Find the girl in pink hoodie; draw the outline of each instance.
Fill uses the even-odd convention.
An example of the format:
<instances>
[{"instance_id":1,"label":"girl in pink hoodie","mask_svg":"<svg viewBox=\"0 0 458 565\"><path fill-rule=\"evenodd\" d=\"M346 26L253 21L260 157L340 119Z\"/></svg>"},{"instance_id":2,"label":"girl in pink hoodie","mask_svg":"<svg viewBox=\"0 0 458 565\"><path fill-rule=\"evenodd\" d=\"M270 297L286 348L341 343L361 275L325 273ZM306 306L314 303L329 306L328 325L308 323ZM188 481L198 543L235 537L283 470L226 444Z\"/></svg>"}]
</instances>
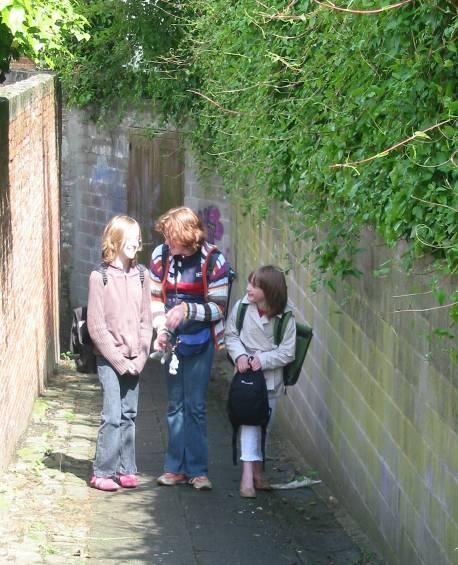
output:
<instances>
[{"instance_id":1,"label":"girl in pink hoodie","mask_svg":"<svg viewBox=\"0 0 458 565\"><path fill-rule=\"evenodd\" d=\"M102 265L91 273L89 281L88 316L88 328L97 358L97 371L103 394L103 405L92 477L90 483L92 487L106 491L116 490L121 486L127 488L137 487L138 483L135 455L135 422L138 404L139 378L148 357L152 335L149 280L148 273L144 268L136 263L136 256L141 247L141 234L139 225L134 219L127 216L115 216L105 227L102 240Z\"/></svg>"}]
</instances>

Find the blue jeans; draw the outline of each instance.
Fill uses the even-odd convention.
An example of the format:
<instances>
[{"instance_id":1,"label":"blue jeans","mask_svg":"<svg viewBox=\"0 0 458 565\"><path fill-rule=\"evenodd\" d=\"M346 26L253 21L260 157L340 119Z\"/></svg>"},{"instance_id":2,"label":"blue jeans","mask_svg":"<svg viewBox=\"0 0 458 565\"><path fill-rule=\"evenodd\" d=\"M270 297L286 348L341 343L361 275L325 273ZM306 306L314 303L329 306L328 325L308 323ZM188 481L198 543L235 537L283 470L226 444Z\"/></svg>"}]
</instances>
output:
<instances>
[{"instance_id":1,"label":"blue jeans","mask_svg":"<svg viewBox=\"0 0 458 565\"><path fill-rule=\"evenodd\" d=\"M135 421L137 413L139 386L139 377L132 375L119 375L105 358L97 356L97 371L103 394L103 406L101 416L101 423L98 434L95 459L93 467L94 473L97 477L111 477L117 474L133 474L137 473L135 453Z\"/></svg>"},{"instance_id":2,"label":"blue jeans","mask_svg":"<svg viewBox=\"0 0 458 565\"><path fill-rule=\"evenodd\" d=\"M190 478L208 474L208 450L206 404L208 387L214 352L214 344L211 340L205 352L197 355L185 357L179 356L179 367L176 375L171 375L168 371L168 365L165 372L167 381L168 401L167 421L168 425L168 445L164 468L166 472L184 474Z\"/></svg>"}]
</instances>

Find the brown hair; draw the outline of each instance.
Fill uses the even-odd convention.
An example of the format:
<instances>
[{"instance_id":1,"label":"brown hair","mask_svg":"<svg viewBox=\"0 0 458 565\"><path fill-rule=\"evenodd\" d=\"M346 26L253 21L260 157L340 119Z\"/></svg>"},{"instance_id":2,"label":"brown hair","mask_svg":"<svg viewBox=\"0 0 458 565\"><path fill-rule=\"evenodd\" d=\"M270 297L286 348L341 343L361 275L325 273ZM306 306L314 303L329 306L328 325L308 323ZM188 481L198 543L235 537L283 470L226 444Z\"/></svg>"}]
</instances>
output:
<instances>
[{"instance_id":1,"label":"brown hair","mask_svg":"<svg viewBox=\"0 0 458 565\"><path fill-rule=\"evenodd\" d=\"M249 275L248 280L252 285L260 289L264 292L267 309L267 314L270 319L283 312L287 303L287 288L285 276L282 270L275 266L270 265L260 267Z\"/></svg>"},{"instance_id":2,"label":"brown hair","mask_svg":"<svg viewBox=\"0 0 458 565\"><path fill-rule=\"evenodd\" d=\"M102 237L102 258L104 262L109 263L113 262L119 254L122 247L125 242L128 229L134 226L138 226L140 235L139 240L139 247L137 252L142 249L142 244L140 227L137 221L129 216L121 215L117 215L111 219L105 228Z\"/></svg>"},{"instance_id":3,"label":"brown hair","mask_svg":"<svg viewBox=\"0 0 458 565\"><path fill-rule=\"evenodd\" d=\"M172 240L180 244L184 247L194 252L201 247L206 237L206 233L202 221L194 211L185 206L171 209L160 217L156 224L156 230L162 234L167 239Z\"/></svg>"}]
</instances>

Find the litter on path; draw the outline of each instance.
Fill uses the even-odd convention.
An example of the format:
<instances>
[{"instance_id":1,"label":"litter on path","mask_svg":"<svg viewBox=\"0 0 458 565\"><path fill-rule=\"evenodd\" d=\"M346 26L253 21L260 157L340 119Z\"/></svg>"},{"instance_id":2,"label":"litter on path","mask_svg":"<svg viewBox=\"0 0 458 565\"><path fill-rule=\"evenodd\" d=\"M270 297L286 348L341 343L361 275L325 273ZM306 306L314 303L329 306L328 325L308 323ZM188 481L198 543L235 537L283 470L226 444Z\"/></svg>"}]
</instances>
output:
<instances>
[{"instance_id":1,"label":"litter on path","mask_svg":"<svg viewBox=\"0 0 458 565\"><path fill-rule=\"evenodd\" d=\"M309 487L313 485L321 483L321 480L315 480L304 476L305 477L300 477L291 481L287 483L283 483L273 484L270 486L274 489L295 489L303 487Z\"/></svg>"}]
</instances>

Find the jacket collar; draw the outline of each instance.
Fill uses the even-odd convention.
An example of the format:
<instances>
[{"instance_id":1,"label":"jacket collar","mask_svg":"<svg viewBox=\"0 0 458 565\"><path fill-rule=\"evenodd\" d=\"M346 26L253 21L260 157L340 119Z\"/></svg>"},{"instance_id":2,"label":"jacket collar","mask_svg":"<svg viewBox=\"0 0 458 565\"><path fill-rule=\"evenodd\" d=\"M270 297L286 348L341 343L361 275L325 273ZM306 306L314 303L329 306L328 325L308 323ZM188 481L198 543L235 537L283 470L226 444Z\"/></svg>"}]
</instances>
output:
<instances>
[{"instance_id":1,"label":"jacket collar","mask_svg":"<svg viewBox=\"0 0 458 565\"><path fill-rule=\"evenodd\" d=\"M245 294L245 295L241 300L241 301L243 304L247 304L249 306L255 306L255 305L250 303L247 297L247 294ZM284 312L291 311L292 311L292 309L290 305L288 303L285 308ZM281 318L283 314L284 313L279 313L281 314L277 314L276 317Z\"/></svg>"},{"instance_id":2,"label":"jacket collar","mask_svg":"<svg viewBox=\"0 0 458 565\"><path fill-rule=\"evenodd\" d=\"M112 273L113 274L120 275L124 275L131 276L138 273L138 268L136 263L132 264L128 272L125 272L122 268L117 266L112 263L108 263L107 266L107 270L109 269Z\"/></svg>"}]
</instances>

